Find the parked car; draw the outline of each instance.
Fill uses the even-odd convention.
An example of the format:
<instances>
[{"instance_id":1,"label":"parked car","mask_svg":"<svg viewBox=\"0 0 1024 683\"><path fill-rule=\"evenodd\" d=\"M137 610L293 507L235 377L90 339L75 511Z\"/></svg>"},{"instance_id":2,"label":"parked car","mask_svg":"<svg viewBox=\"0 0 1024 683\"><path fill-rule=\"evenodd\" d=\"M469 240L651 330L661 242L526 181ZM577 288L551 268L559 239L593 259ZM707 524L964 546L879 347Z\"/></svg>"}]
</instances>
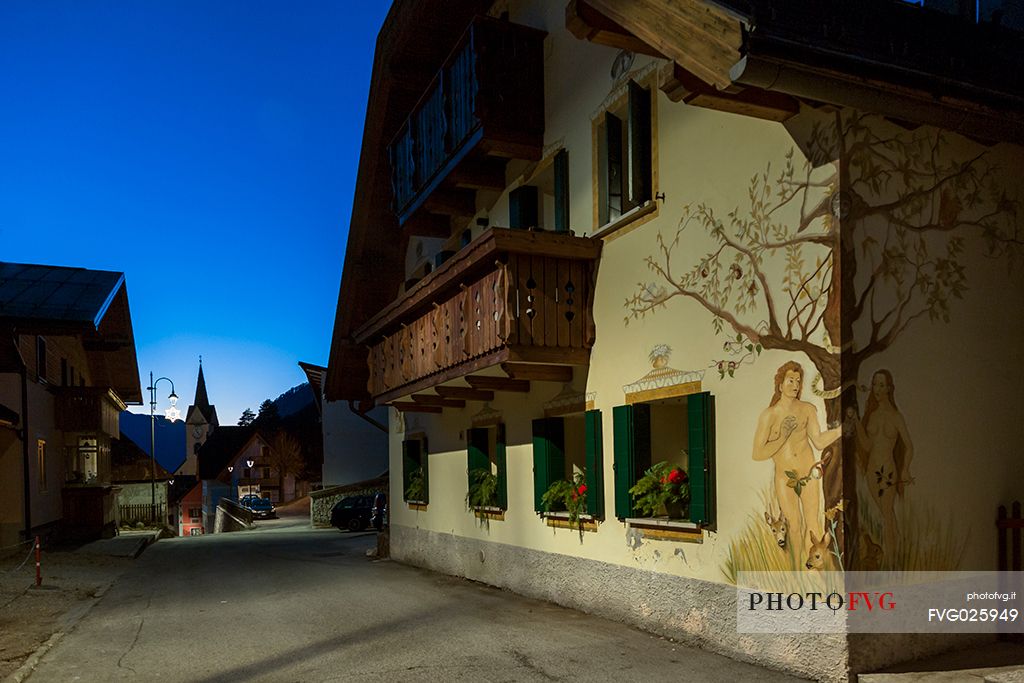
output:
<instances>
[{"instance_id":1,"label":"parked car","mask_svg":"<svg viewBox=\"0 0 1024 683\"><path fill-rule=\"evenodd\" d=\"M248 494L239 499L239 504L243 507L247 507L254 501L262 499L259 495L255 494Z\"/></svg>"},{"instance_id":2,"label":"parked car","mask_svg":"<svg viewBox=\"0 0 1024 683\"><path fill-rule=\"evenodd\" d=\"M347 529L354 532L363 530L369 525L373 514L373 496L348 496L336 502L331 512L331 524L340 529Z\"/></svg>"},{"instance_id":3,"label":"parked car","mask_svg":"<svg viewBox=\"0 0 1024 683\"><path fill-rule=\"evenodd\" d=\"M254 517L264 519L277 517L275 507L269 499L257 497L246 505L252 512Z\"/></svg>"}]
</instances>

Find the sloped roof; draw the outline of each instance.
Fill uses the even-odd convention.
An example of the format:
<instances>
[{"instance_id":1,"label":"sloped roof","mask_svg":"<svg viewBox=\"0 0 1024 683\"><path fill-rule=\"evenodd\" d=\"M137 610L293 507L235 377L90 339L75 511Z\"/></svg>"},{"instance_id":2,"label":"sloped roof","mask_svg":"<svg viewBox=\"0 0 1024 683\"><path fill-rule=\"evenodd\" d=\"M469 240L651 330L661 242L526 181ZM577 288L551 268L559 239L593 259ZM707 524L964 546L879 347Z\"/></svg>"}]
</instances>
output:
<instances>
[{"instance_id":1,"label":"sloped roof","mask_svg":"<svg viewBox=\"0 0 1024 683\"><path fill-rule=\"evenodd\" d=\"M0 318L43 321L58 321L97 328L124 279L123 273L79 268L0 262Z\"/></svg>"},{"instance_id":2,"label":"sloped roof","mask_svg":"<svg viewBox=\"0 0 1024 683\"><path fill-rule=\"evenodd\" d=\"M200 480L209 480L216 479L228 464L248 442L258 430L252 426L220 426L215 429L200 449L197 456L198 462L198 476Z\"/></svg>"},{"instance_id":3,"label":"sloped roof","mask_svg":"<svg viewBox=\"0 0 1024 683\"><path fill-rule=\"evenodd\" d=\"M327 371L326 367L300 361L297 363L304 372L313 391L314 398L318 411L322 412L323 381Z\"/></svg>"},{"instance_id":4,"label":"sloped roof","mask_svg":"<svg viewBox=\"0 0 1024 683\"><path fill-rule=\"evenodd\" d=\"M150 456L128 437L122 434L120 438L112 441L111 452L111 482L147 481L151 479L154 464ZM159 463L155 463L155 478L159 481L163 481L173 478Z\"/></svg>"},{"instance_id":5,"label":"sloped roof","mask_svg":"<svg viewBox=\"0 0 1024 683\"><path fill-rule=\"evenodd\" d=\"M81 335L94 384L112 388L128 404L142 404L142 393L124 273L57 266L0 262L0 327L16 329L21 333ZM10 349L0 348L0 362L10 358Z\"/></svg>"}]
</instances>

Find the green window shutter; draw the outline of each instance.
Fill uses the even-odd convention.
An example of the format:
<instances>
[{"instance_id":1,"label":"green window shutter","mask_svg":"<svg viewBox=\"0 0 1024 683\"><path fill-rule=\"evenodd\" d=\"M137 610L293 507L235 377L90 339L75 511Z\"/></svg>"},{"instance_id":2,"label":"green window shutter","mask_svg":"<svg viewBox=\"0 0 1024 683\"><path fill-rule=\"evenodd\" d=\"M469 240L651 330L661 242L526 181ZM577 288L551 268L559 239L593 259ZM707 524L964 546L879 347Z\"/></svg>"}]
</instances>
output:
<instances>
[{"instance_id":1,"label":"green window shutter","mask_svg":"<svg viewBox=\"0 0 1024 683\"><path fill-rule=\"evenodd\" d=\"M508 485L506 449L505 424L497 424L496 457L498 488L497 486L498 507L504 510L508 508L508 493L507 489Z\"/></svg>"},{"instance_id":2,"label":"green window shutter","mask_svg":"<svg viewBox=\"0 0 1024 683\"><path fill-rule=\"evenodd\" d=\"M596 517L604 517L603 460L603 442L601 410L592 410L585 413L585 444L587 499L587 512Z\"/></svg>"},{"instance_id":3,"label":"green window shutter","mask_svg":"<svg viewBox=\"0 0 1024 683\"><path fill-rule=\"evenodd\" d=\"M568 150L562 149L555 155L554 162L554 215L556 232L568 232L570 228L569 197Z\"/></svg>"},{"instance_id":4,"label":"green window shutter","mask_svg":"<svg viewBox=\"0 0 1024 683\"><path fill-rule=\"evenodd\" d=\"M538 218L538 188L534 186L523 186L509 192L509 227L516 229L523 229L537 227L539 223Z\"/></svg>"},{"instance_id":5,"label":"green window shutter","mask_svg":"<svg viewBox=\"0 0 1024 683\"><path fill-rule=\"evenodd\" d=\"M405 492L408 490L412 474L419 465L419 448L420 442L417 440L403 440L402 445L402 494L403 500L408 500Z\"/></svg>"},{"instance_id":6,"label":"green window shutter","mask_svg":"<svg viewBox=\"0 0 1024 683\"><path fill-rule=\"evenodd\" d=\"M609 222L616 219L624 212L623 201L623 184L622 131L623 127L622 120L613 114L605 112L605 121L606 165L605 188L607 192L606 215L603 222Z\"/></svg>"},{"instance_id":7,"label":"green window shutter","mask_svg":"<svg viewBox=\"0 0 1024 683\"><path fill-rule=\"evenodd\" d=\"M689 444L689 460L688 465L691 495L690 510L690 521L707 524L712 522L714 487L712 474L714 426L712 420L713 400L708 392L687 396Z\"/></svg>"},{"instance_id":8,"label":"green window shutter","mask_svg":"<svg viewBox=\"0 0 1024 683\"><path fill-rule=\"evenodd\" d=\"M420 444L420 463L423 473L423 503L428 505L429 501L429 451L427 438L423 437Z\"/></svg>"},{"instance_id":9,"label":"green window shutter","mask_svg":"<svg viewBox=\"0 0 1024 683\"><path fill-rule=\"evenodd\" d=\"M481 469L490 472L490 460L488 454L488 433L486 428L471 428L468 432L467 487L471 481L469 475L473 470Z\"/></svg>"},{"instance_id":10,"label":"green window shutter","mask_svg":"<svg viewBox=\"0 0 1024 683\"><path fill-rule=\"evenodd\" d=\"M628 123L627 140L629 171L626 181L627 189L625 194L624 211L638 206L651 199L652 172L651 125L651 101L650 92L633 81L630 81L628 95Z\"/></svg>"},{"instance_id":11,"label":"green window shutter","mask_svg":"<svg viewBox=\"0 0 1024 683\"><path fill-rule=\"evenodd\" d=\"M630 405L613 407L614 449L614 458L613 462L614 478L615 516L621 519L631 517L633 508L629 490L632 485L630 473L634 470L633 439L633 420L634 406Z\"/></svg>"},{"instance_id":12,"label":"green window shutter","mask_svg":"<svg viewBox=\"0 0 1024 683\"><path fill-rule=\"evenodd\" d=\"M534 499L536 512L543 511L542 498L550 485L555 481L564 478L565 474L564 447L564 424L562 418L545 418L532 420L533 433Z\"/></svg>"}]
</instances>

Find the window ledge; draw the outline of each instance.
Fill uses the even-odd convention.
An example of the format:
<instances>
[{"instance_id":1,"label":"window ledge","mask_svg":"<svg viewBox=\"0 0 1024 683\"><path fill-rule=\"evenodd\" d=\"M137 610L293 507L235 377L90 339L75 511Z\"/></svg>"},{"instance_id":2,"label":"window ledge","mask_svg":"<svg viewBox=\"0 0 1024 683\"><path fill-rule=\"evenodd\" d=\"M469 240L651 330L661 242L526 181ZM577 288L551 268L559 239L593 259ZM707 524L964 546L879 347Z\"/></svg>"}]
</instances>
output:
<instances>
[{"instance_id":1,"label":"window ledge","mask_svg":"<svg viewBox=\"0 0 1024 683\"><path fill-rule=\"evenodd\" d=\"M505 510L501 508L492 506L478 506L472 508L474 514L477 518L492 520L504 521L505 515Z\"/></svg>"},{"instance_id":2,"label":"window ledge","mask_svg":"<svg viewBox=\"0 0 1024 683\"><path fill-rule=\"evenodd\" d=\"M703 543L703 532L699 524L684 520L671 520L665 517L657 517L655 518L627 518L625 522L629 528L638 530L646 538L699 543Z\"/></svg>"},{"instance_id":3,"label":"window ledge","mask_svg":"<svg viewBox=\"0 0 1024 683\"><path fill-rule=\"evenodd\" d=\"M578 523L572 523L568 512L543 512L539 514L545 521L546 525L553 528L561 528L575 530L579 530L581 525ZM598 527L599 520L591 515L585 514L579 516L583 531L590 532L596 532Z\"/></svg>"},{"instance_id":4,"label":"window ledge","mask_svg":"<svg viewBox=\"0 0 1024 683\"><path fill-rule=\"evenodd\" d=\"M426 511L428 506L427 502L420 501L408 500L404 502L406 502L409 509L419 511Z\"/></svg>"},{"instance_id":5,"label":"window ledge","mask_svg":"<svg viewBox=\"0 0 1024 683\"><path fill-rule=\"evenodd\" d=\"M648 200L643 204L633 208L613 221L607 223L596 230L592 237L599 239L604 239L609 237L621 229L637 220L654 212L657 208L657 204L655 200Z\"/></svg>"}]
</instances>

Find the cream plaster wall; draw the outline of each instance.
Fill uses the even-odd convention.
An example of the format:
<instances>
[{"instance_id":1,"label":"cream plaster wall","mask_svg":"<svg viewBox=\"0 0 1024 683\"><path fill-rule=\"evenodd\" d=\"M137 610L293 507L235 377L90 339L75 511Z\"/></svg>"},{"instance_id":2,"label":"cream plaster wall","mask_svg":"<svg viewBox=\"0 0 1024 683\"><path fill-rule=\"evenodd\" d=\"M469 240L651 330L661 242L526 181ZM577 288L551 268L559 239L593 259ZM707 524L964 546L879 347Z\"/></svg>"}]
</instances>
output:
<instances>
[{"instance_id":1,"label":"cream plaster wall","mask_svg":"<svg viewBox=\"0 0 1024 683\"><path fill-rule=\"evenodd\" d=\"M724 357L722 342L736 335L715 335L711 316L692 300L674 299L653 314L625 325L624 300L635 291L638 283L654 280L643 259L656 251L659 232L672 239L687 203L707 202L721 217L746 200L751 175L763 173L768 163L779 169L795 143L782 125L672 103L657 90L656 121L656 187L667 195L654 218L633 231L625 230L606 241L598 275L594 313L598 332L588 377L576 377L577 389L596 393L596 408L602 410L606 520L581 543L577 532L549 528L533 509L531 419L543 416L543 405L562 388L557 384L534 382L529 395L498 393L491 407L502 413L508 436L508 508L504 519L482 523L466 510L466 432L480 404L470 402L465 410L446 409L443 415L406 414L404 430L393 414L391 436L392 500L401 502L401 442L404 433L426 432L429 440L430 504L426 510L411 510L405 504L393 505L392 524L435 531L714 581L724 581L722 567L728 556L730 538L752 519L761 519L764 509L759 497L773 479L773 463L752 461L752 443L758 416L771 399L775 369L785 361L798 360L806 368L808 383L815 373L806 358L793 353L767 352L732 378L721 379L708 365ZM625 403L623 387L650 372L649 351L661 342L672 346L671 368L704 372L703 389L715 395L717 415L717 530L704 533L702 544L640 539L614 517L612 407ZM610 102L622 96L627 78L614 83L608 73L618 51L577 40L564 29L564 8L550 3L525 3L514 8L510 19L549 30L545 46L546 143L552 153L562 146L569 150L571 224L577 234L594 232L592 122ZM716 245L701 227L688 230L680 260L687 270ZM507 194L503 194L490 213L491 224L507 224ZM651 74L656 60L638 55L633 76ZM764 265L770 279L782 280L781 261ZM824 427L824 405L806 389L803 397L815 404ZM763 313L755 310L748 317L755 323Z\"/></svg>"},{"instance_id":2,"label":"cream plaster wall","mask_svg":"<svg viewBox=\"0 0 1024 683\"><path fill-rule=\"evenodd\" d=\"M943 548L962 549L961 569L994 569L996 558L995 514L997 505L1024 499L1024 479L1020 474L1020 445L1024 439L1024 425L1019 418L1024 395L1024 354L1021 350L1024 337L1024 280L1019 267L1022 246L1011 247L1017 258L985 256L987 246L978 228L962 225L953 231L935 230L923 236L928 259L943 258L952 235L963 239L963 251L952 259L962 267L967 287L960 298L950 296L949 321L924 315L910 323L889 348L867 359L858 376L858 399L862 414L874 372L886 368L893 374L896 405L903 416L915 450L909 473L917 480L896 503L898 519L908 533L918 532L914 548L923 553ZM949 144L942 161L966 162L977 158L991 170L993 185L1011 201L1024 202L1020 179L1024 173L1024 148L1006 144L987 147L945 132ZM984 192L974 210L964 206L965 220L998 211L1000 197ZM925 128L910 132L875 120L872 124L880 136L935 136L935 130ZM898 305L893 287L878 285L876 317ZM923 222L940 221L944 203L938 195L922 207ZM870 342L868 313L855 325L854 348L859 350ZM872 203L899 199L900 186L872 195ZM858 239L868 233L876 236L885 227L877 222L855 228ZM861 254L866 264L859 268L856 290L861 292L868 282L868 260ZM942 568L956 568L954 553L941 552ZM1006 217L1020 235L1020 215ZM907 307L908 317L922 301L919 296ZM862 499L861 505L874 511L873 503Z\"/></svg>"}]
</instances>

